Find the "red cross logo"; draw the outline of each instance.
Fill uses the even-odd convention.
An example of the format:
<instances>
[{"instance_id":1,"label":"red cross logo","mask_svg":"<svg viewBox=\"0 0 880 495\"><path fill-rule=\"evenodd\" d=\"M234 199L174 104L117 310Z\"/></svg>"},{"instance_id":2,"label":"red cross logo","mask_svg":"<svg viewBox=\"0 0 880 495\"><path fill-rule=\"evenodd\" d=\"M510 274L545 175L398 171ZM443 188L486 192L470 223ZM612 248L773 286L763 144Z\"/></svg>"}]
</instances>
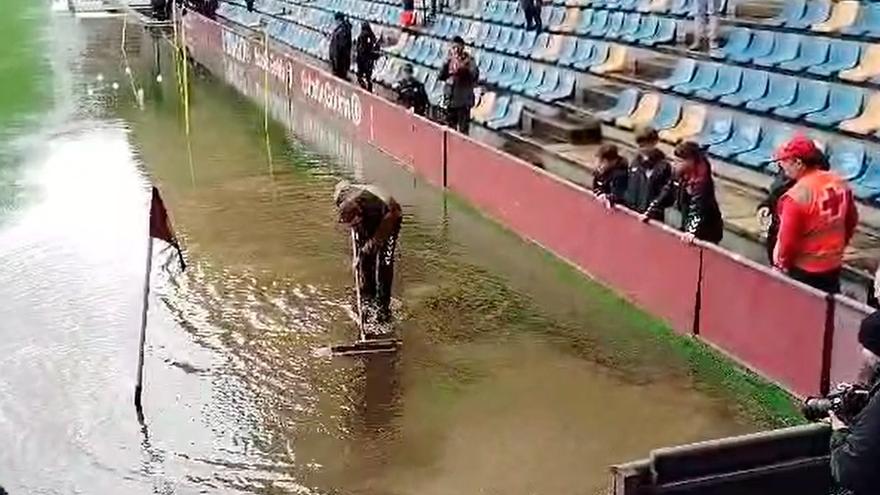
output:
<instances>
[{"instance_id":1,"label":"red cross logo","mask_svg":"<svg viewBox=\"0 0 880 495\"><path fill-rule=\"evenodd\" d=\"M828 186L824 191L824 198L820 204L822 213L834 218L838 217L841 213L841 207L843 203L843 199L841 194L836 189Z\"/></svg>"}]
</instances>

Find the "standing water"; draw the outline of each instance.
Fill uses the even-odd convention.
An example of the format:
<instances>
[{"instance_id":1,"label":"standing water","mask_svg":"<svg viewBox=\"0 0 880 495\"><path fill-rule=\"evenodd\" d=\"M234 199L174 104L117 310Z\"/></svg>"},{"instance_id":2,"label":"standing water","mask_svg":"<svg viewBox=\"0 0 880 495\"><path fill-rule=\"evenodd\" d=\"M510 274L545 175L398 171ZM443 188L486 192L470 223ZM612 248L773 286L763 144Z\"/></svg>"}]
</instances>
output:
<instances>
[{"instance_id":1,"label":"standing water","mask_svg":"<svg viewBox=\"0 0 880 495\"><path fill-rule=\"evenodd\" d=\"M123 55L121 18L78 18L31 9L9 11L21 21L38 18L22 45L41 46L32 65L14 69L46 89L4 102L0 188L5 193L0 224L0 482L11 493L334 493L443 495L453 493L544 494L601 493L609 464L643 456L650 448L752 431L780 421L770 404L783 396L724 365L693 343L677 342L657 323L534 246L515 237L307 111L294 108L269 127L271 157L267 153L262 110L206 74L193 75L191 131L187 137L168 44L129 24ZM314 350L354 336L352 280L347 233L336 225L330 195L336 180L345 177L380 184L402 202L405 216L395 290L396 326L406 343L397 355L360 360L324 358ZM168 251L156 254L146 358L145 427L138 424L132 404L146 238L148 183L161 186L190 265L182 274Z\"/></svg>"}]
</instances>

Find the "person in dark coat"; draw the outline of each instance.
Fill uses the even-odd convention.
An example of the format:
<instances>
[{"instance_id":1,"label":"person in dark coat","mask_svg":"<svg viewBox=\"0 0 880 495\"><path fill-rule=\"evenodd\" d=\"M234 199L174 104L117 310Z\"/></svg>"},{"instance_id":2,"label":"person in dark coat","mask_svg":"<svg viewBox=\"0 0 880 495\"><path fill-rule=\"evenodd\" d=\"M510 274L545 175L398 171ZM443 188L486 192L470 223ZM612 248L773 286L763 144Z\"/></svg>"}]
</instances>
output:
<instances>
[{"instance_id":1,"label":"person in dark coat","mask_svg":"<svg viewBox=\"0 0 880 495\"><path fill-rule=\"evenodd\" d=\"M520 0L520 6L524 13L526 24L526 29L540 31L542 30L541 7L541 0Z\"/></svg>"},{"instance_id":2,"label":"person in dark coat","mask_svg":"<svg viewBox=\"0 0 880 495\"><path fill-rule=\"evenodd\" d=\"M652 128L644 128L637 131L635 138L638 148L638 153L631 162L628 173L627 189L623 197L623 205L639 213L645 213L658 196L665 185L669 182L671 175L671 169L667 157L657 146L659 142L658 133ZM665 204L658 204L656 209L650 212L650 219L663 222L665 209L673 204L675 198L669 198Z\"/></svg>"},{"instance_id":3,"label":"person in dark coat","mask_svg":"<svg viewBox=\"0 0 880 495\"><path fill-rule=\"evenodd\" d=\"M419 115L425 116L428 105L428 97L424 87L423 83L414 76L413 64L406 64L403 68L401 80L395 85L396 99L399 104Z\"/></svg>"},{"instance_id":4,"label":"person in dark coat","mask_svg":"<svg viewBox=\"0 0 880 495\"><path fill-rule=\"evenodd\" d=\"M624 195L627 189L628 167L626 159L620 155L617 146L610 144L601 145L597 152L597 158L599 165L597 172L593 180L593 192L609 206L617 203Z\"/></svg>"},{"instance_id":5,"label":"person in dark coat","mask_svg":"<svg viewBox=\"0 0 880 495\"><path fill-rule=\"evenodd\" d=\"M465 134L469 132L470 112L475 103L474 89L479 79L479 70L475 60L465 49L464 40L457 35L453 40L449 56L440 69L439 79L446 82L446 89L445 93L447 116L447 125Z\"/></svg>"},{"instance_id":6,"label":"person in dark coat","mask_svg":"<svg viewBox=\"0 0 880 495\"><path fill-rule=\"evenodd\" d=\"M681 229L685 234L687 241L691 242L696 239L717 244L722 239L724 228L723 219L716 198L710 162L698 144L686 140L675 147L674 178L669 180L642 218L647 221L655 211L661 208L670 197L676 197L676 205L681 214Z\"/></svg>"},{"instance_id":7,"label":"person in dark coat","mask_svg":"<svg viewBox=\"0 0 880 495\"><path fill-rule=\"evenodd\" d=\"M363 21L356 43L356 54L355 59L357 70L357 79L360 86L368 91L372 92L373 85L372 78L375 63L381 55L379 43L368 22Z\"/></svg>"},{"instance_id":8,"label":"person in dark coat","mask_svg":"<svg viewBox=\"0 0 880 495\"><path fill-rule=\"evenodd\" d=\"M352 38L351 29L351 25L341 12L337 12L334 16L336 21L336 25L331 35L329 49L329 59L332 73L336 76L342 79L348 80L348 73L351 63Z\"/></svg>"},{"instance_id":9,"label":"person in dark coat","mask_svg":"<svg viewBox=\"0 0 880 495\"><path fill-rule=\"evenodd\" d=\"M880 392L880 380L877 379L880 362L880 312L875 312L862 321L858 338L863 350L864 369L862 373L863 384L870 388L868 403L849 425L844 423L831 411L830 416L833 431L830 444L831 450L830 462L832 475L836 485L846 490L852 495L872 495L880 492Z\"/></svg>"},{"instance_id":10,"label":"person in dark coat","mask_svg":"<svg viewBox=\"0 0 880 495\"><path fill-rule=\"evenodd\" d=\"M245 3L246 3L246 7L248 12L253 12L254 10L254 8L255 0L246 0Z\"/></svg>"}]
</instances>

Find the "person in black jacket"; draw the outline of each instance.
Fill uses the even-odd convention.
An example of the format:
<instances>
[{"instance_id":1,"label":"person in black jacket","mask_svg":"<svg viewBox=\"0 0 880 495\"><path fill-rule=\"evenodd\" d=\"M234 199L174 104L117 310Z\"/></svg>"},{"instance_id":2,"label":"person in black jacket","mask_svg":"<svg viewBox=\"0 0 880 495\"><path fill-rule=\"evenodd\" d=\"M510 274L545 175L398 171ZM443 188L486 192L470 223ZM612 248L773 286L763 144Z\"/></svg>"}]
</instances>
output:
<instances>
[{"instance_id":1,"label":"person in black jacket","mask_svg":"<svg viewBox=\"0 0 880 495\"><path fill-rule=\"evenodd\" d=\"M474 90L479 78L479 68L474 58L466 51L464 40L457 35L453 40L449 55L440 70L439 80L446 82L445 90L447 125L464 134L468 134L470 122L470 112L475 102Z\"/></svg>"},{"instance_id":2,"label":"person in black jacket","mask_svg":"<svg viewBox=\"0 0 880 495\"><path fill-rule=\"evenodd\" d=\"M629 166L627 189L623 198L624 205L639 213L645 213L658 196L665 184L669 182L671 175L671 169L666 156L657 146L659 140L658 133L652 128L644 128L637 131L635 138L639 151ZM658 204L658 208L650 212L650 220L664 221L664 210L671 205L674 198L669 198L668 203L664 204Z\"/></svg>"},{"instance_id":3,"label":"person in black jacket","mask_svg":"<svg viewBox=\"0 0 880 495\"><path fill-rule=\"evenodd\" d=\"M351 29L351 25L341 12L337 12L334 16L336 25L331 35L329 49L329 59L332 73L336 76L342 79L348 80L348 73L351 63L352 38Z\"/></svg>"},{"instance_id":4,"label":"person in black jacket","mask_svg":"<svg viewBox=\"0 0 880 495\"><path fill-rule=\"evenodd\" d=\"M403 68L401 80L394 87L398 103L408 109L419 115L424 116L428 106L428 97L424 87L423 83L414 76L413 64L406 64Z\"/></svg>"},{"instance_id":5,"label":"person in black jacket","mask_svg":"<svg viewBox=\"0 0 880 495\"><path fill-rule=\"evenodd\" d=\"M526 23L526 30L531 30L542 31L541 5L541 0L520 0L520 6L523 11Z\"/></svg>"},{"instance_id":6,"label":"person in black jacket","mask_svg":"<svg viewBox=\"0 0 880 495\"><path fill-rule=\"evenodd\" d=\"M685 239L689 242L698 239L716 244L723 238L723 219L716 199L710 163L699 145L690 141L685 141L676 146L674 151L675 163L674 178L669 180L642 218L646 221L671 197L676 197L677 207L681 213L681 229L685 234Z\"/></svg>"},{"instance_id":7,"label":"person in black jacket","mask_svg":"<svg viewBox=\"0 0 880 495\"><path fill-rule=\"evenodd\" d=\"M845 425L832 411L830 415L833 431L831 439L831 470L835 483L853 495L872 495L880 493L880 392L880 380L878 380L878 364L880 364L880 312L875 312L862 321L859 336L859 341L863 348L863 352L865 369L862 374L864 384L871 388L868 403L850 425Z\"/></svg>"},{"instance_id":8,"label":"person in black jacket","mask_svg":"<svg viewBox=\"0 0 880 495\"><path fill-rule=\"evenodd\" d=\"M380 55L379 43L369 23L364 21L357 39L356 46L356 55L357 79L360 86L370 92L372 92L373 85L372 78L374 66L376 61Z\"/></svg>"},{"instance_id":9,"label":"person in black jacket","mask_svg":"<svg viewBox=\"0 0 880 495\"><path fill-rule=\"evenodd\" d=\"M615 204L622 198L627 188L627 160L620 155L617 146L610 144L601 145L597 152L597 159L599 163L598 169L593 181L593 191L599 198L605 201L608 206Z\"/></svg>"}]
</instances>

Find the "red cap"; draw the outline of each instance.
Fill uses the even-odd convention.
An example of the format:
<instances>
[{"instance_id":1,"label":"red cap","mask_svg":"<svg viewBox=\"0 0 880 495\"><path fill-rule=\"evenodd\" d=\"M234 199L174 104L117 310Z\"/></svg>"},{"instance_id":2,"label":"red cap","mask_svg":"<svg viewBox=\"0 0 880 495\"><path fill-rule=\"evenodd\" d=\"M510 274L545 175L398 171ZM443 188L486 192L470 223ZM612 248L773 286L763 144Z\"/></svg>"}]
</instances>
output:
<instances>
[{"instance_id":1,"label":"red cap","mask_svg":"<svg viewBox=\"0 0 880 495\"><path fill-rule=\"evenodd\" d=\"M815 156L821 152L814 141L808 137L802 134L797 134L784 144L777 149L774 155L774 161L782 161L796 159L807 159Z\"/></svg>"}]
</instances>

